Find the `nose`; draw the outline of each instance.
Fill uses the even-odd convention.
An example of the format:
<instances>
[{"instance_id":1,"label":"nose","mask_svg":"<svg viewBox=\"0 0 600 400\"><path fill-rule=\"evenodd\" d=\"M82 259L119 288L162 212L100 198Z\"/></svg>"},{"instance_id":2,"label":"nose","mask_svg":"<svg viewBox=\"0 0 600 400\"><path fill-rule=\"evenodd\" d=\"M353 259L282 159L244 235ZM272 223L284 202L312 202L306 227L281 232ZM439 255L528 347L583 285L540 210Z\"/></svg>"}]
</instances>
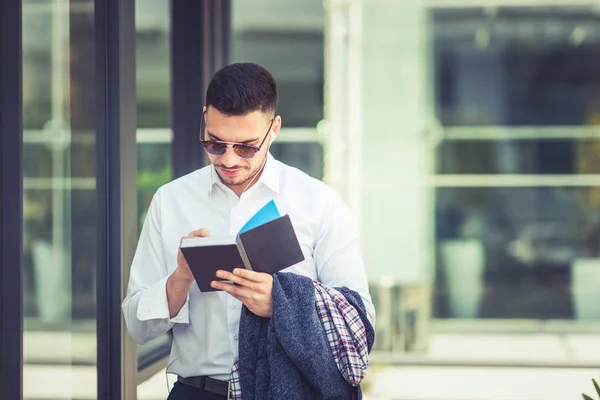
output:
<instances>
[{"instance_id":1,"label":"nose","mask_svg":"<svg viewBox=\"0 0 600 400\"><path fill-rule=\"evenodd\" d=\"M225 152L221 157L221 162L225 167L229 168L238 165L240 157L236 154L233 148L234 147L228 146Z\"/></svg>"}]
</instances>

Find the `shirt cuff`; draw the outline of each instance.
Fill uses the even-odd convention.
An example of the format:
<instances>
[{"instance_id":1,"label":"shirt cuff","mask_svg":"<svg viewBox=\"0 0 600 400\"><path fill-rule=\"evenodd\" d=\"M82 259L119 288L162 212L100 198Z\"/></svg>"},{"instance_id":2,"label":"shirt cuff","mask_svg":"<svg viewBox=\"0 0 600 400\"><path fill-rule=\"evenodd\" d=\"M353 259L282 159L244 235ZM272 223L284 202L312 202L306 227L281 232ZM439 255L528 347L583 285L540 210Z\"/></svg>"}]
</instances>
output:
<instances>
[{"instance_id":1,"label":"shirt cuff","mask_svg":"<svg viewBox=\"0 0 600 400\"><path fill-rule=\"evenodd\" d=\"M152 319L167 320L173 323L178 323L189 324L189 292L185 302L175 317L169 319L169 311L166 288L170 275L163 278L154 285L142 292L139 299L137 317L141 321L154 320Z\"/></svg>"}]
</instances>

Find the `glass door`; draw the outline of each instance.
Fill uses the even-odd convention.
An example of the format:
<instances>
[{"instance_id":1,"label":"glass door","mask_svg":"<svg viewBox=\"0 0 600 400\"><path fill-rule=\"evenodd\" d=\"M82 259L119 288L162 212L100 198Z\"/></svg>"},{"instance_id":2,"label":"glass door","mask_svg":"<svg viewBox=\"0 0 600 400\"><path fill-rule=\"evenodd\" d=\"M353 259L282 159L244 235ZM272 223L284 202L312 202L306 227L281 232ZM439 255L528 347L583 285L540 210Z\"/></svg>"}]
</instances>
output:
<instances>
[{"instance_id":1,"label":"glass door","mask_svg":"<svg viewBox=\"0 0 600 400\"><path fill-rule=\"evenodd\" d=\"M96 125L94 11L94 0L26 0L22 2L23 18L23 115L24 119L23 148L23 193L24 245L23 264L24 286L24 399L49 398L65 399L96 398L96 258L97 229L95 129Z\"/></svg>"}]
</instances>

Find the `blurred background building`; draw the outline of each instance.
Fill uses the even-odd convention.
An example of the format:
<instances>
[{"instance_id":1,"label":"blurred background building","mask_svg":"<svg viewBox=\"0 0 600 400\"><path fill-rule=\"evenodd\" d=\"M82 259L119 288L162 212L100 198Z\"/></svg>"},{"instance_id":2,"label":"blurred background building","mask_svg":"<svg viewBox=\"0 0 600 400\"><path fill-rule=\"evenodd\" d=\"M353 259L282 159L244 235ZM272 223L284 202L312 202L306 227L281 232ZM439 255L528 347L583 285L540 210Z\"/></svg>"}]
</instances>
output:
<instances>
[{"instance_id":1,"label":"blurred background building","mask_svg":"<svg viewBox=\"0 0 600 400\"><path fill-rule=\"evenodd\" d=\"M206 83L215 70L227 62L250 61L265 65L277 78L284 129L271 150L275 157L337 188L357 216L369 279L378 314L377 343L372 357L373 377L367 388L373 398L440 399L399 391L383 382L409 376L406 367L510 367L547 368L582 372L568 383L559 381L569 372L548 378L572 396L554 390L557 399L578 398L600 366L600 2L589 0L201 0L135 0L134 47L121 47L118 60L134 60L135 88L135 105L120 112L136 117L137 214L128 216L138 230L155 189L205 161L195 141ZM99 279L116 279L101 256L103 205L99 201L101 171L128 151L99 152L103 120L98 116L100 45L117 45L121 36L101 42L99 26L116 14L101 15L104 0L22 0L22 14L22 238L23 397L27 399L98 399L109 374L98 345L111 330L99 330L101 314L120 310L100 308ZM140 384L139 399L166 399L164 372L170 341L168 336L126 352L128 359L118 371L131 394ZM497 398L538 399L536 392L521 388ZM124 176L118 185L131 191L135 183ZM159 378L160 390L143 386ZM125 283L127 264L117 266Z\"/></svg>"}]
</instances>

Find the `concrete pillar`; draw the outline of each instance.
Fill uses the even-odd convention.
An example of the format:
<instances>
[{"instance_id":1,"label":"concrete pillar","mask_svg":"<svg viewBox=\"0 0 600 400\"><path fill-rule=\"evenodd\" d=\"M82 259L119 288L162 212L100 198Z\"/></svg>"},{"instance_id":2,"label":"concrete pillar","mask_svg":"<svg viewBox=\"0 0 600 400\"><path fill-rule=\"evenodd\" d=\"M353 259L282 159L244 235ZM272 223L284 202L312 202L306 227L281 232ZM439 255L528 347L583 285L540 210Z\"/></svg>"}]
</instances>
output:
<instances>
[{"instance_id":1,"label":"concrete pillar","mask_svg":"<svg viewBox=\"0 0 600 400\"><path fill-rule=\"evenodd\" d=\"M377 281L388 275L403 283L428 282L433 278L434 247L433 238L433 191L426 184L434 168L434 148L427 132L435 128L432 90L433 90L431 25L428 12L422 1L412 0L395 1L389 0L371 0L362 2L363 117L363 206L362 217L364 252L370 280Z\"/></svg>"}]
</instances>

